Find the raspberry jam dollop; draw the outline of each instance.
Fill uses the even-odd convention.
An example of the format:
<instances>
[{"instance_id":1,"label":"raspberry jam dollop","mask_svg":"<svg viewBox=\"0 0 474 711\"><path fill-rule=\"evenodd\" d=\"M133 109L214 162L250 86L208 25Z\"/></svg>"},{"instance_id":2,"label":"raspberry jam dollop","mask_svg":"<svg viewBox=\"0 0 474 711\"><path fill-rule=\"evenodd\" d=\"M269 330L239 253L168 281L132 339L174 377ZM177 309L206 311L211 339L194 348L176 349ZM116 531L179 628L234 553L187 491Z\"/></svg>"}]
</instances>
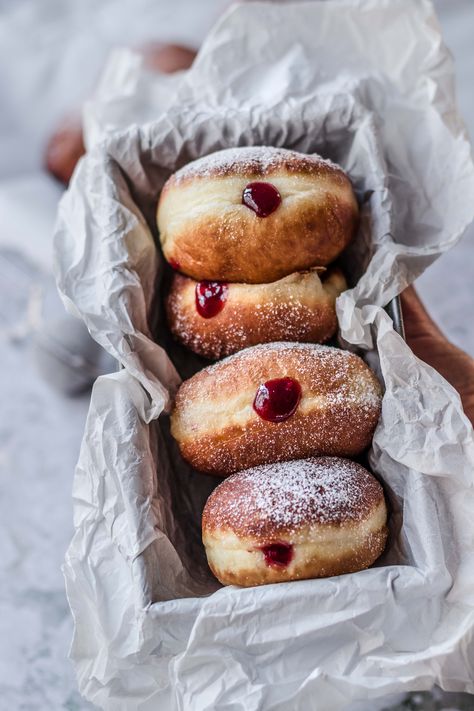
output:
<instances>
[{"instance_id":1,"label":"raspberry jam dollop","mask_svg":"<svg viewBox=\"0 0 474 711\"><path fill-rule=\"evenodd\" d=\"M228 287L227 283L214 281L202 281L196 284L195 295L196 308L199 314L204 318L211 318L217 315L223 308L227 299L228 291Z\"/></svg>"},{"instance_id":2,"label":"raspberry jam dollop","mask_svg":"<svg viewBox=\"0 0 474 711\"><path fill-rule=\"evenodd\" d=\"M269 183L265 182L252 182L247 185L244 190L242 196L242 203L255 212L258 217L267 217L277 209L281 203L281 196L276 187Z\"/></svg>"},{"instance_id":3,"label":"raspberry jam dollop","mask_svg":"<svg viewBox=\"0 0 474 711\"><path fill-rule=\"evenodd\" d=\"M175 270L179 271L181 267L180 263L176 260L172 258L169 261L170 266Z\"/></svg>"},{"instance_id":4,"label":"raspberry jam dollop","mask_svg":"<svg viewBox=\"0 0 474 711\"><path fill-rule=\"evenodd\" d=\"M293 545L286 543L273 543L260 548L265 558L265 562L268 566L285 567L289 565L293 557Z\"/></svg>"},{"instance_id":5,"label":"raspberry jam dollop","mask_svg":"<svg viewBox=\"0 0 474 711\"><path fill-rule=\"evenodd\" d=\"M286 377L267 381L259 386L253 403L253 407L255 411L262 419L273 422L281 422L292 416L296 410L300 401L302 392L301 387L298 381L290 377Z\"/></svg>"}]
</instances>

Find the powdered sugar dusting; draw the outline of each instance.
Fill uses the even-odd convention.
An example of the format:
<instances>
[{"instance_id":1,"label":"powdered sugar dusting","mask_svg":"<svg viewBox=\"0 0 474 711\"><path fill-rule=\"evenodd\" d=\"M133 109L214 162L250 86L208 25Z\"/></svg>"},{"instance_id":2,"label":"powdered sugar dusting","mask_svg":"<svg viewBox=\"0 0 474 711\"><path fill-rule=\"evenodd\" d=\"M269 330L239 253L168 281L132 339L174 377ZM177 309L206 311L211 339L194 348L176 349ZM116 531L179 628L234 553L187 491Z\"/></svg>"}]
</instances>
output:
<instances>
[{"instance_id":1,"label":"powdered sugar dusting","mask_svg":"<svg viewBox=\"0 0 474 711\"><path fill-rule=\"evenodd\" d=\"M240 365L244 369L248 369L249 361L253 361L256 357L265 359L265 357L271 354L280 354L285 355L293 352L297 352L310 357L319 358L327 356L331 353L337 354L342 353L344 358L351 353L344 351L335 347L312 343L303 343L295 341L275 341L277 342L264 343L258 344L242 350L224 358L217 363L208 366L202 371L208 374L212 374L231 364L234 365Z\"/></svg>"},{"instance_id":2,"label":"powdered sugar dusting","mask_svg":"<svg viewBox=\"0 0 474 711\"><path fill-rule=\"evenodd\" d=\"M360 465L347 459L332 457L322 457L263 465L232 475L216 488L207 502L204 513L205 526L214 529L231 529L238 535L267 535L271 531L275 533L296 533L299 527L314 524L356 522L366 518L383 499L383 490L374 477Z\"/></svg>"},{"instance_id":3,"label":"powdered sugar dusting","mask_svg":"<svg viewBox=\"0 0 474 711\"><path fill-rule=\"evenodd\" d=\"M195 352L208 358L216 359L221 358L256 344L279 341L283 338L287 341L321 343L329 339L338 328L334 304L336 296L345 285L341 272L329 270L321 280L316 270L309 270L266 285L240 285L228 284L228 297L224 309L212 319L202 319L197 312L194 299L189 296L196 287L196 281L175 273L166 302L168 321L173 334L181 342Z\"/></svg>"},{"instance_id":4,"label":"powdered sugar dusting","mask_svg":"<svg viewBox=\"0 0 474 711\"><path fill-rule=\"evenodd\" d=\"M238 353L233 354L229 356L213 366L210 366L206 369L208 373L214 368L221 364L228 364L240 358L251 358L257 355L262 355L273 352L286 353L289 351L297 351L308 352L316 356L318 354L327 354L332 353L340 355L344 358L354 356L350 351L346 351L335 347L311 343L302 343L286 341L280 341L263 344L259 344Z\"/></svg>"},{"instance_id":5,"label":"powdered sugar dusting","mask_svg":"<svg viewBox=\"0 0 474 711\"><path fill-rule=\"evenodd\" d=\"M240 375L243 379L246 373L251 372L254 364L258 362L259 370L270 355L281 356L282 373L271 377L283 377L290 374L285 371L285 357L292 353L298 354L298 373L303 381L307 375L309 379L315 371L316 362L318 362L318 378L323 371L327 387L326 396L331 403L348 405L352 402L359 406L380 407L381 388L374 374L360 357L349 351L321 344L292 342L285 341L259 344L233 354L213 365L209 366L202 371L213 375L218 374L220 370L231 364L237 368L235 374L236 382L241 382ZM358 371L357 383L354 381L353 372L356 367Z\"/></svg>"},{"instance_id":6,"label":"powdered sugar dusting","mask_svg":"<svg viewBox=\"0 0 474 711\"><path fill-rule=\"evenodd\" d=\"M256 343L272 342L282 337L289 338L296 342L324 342L333 336L337 328L337 321L334 308L325 301L318 307L308 306L290 298L286 303L269 300L262 304L255 304L251 313L251 323L247 312L240 313L234 307L232 320L227 317L227 312L219 323L203 324L193 321L194 314L189 314L180 301L179 295L173 294L174 299L168 311L174 310L169 320L172 331L178 340L195 352L208 358L217 359L237 352Z\"/></svg>"},{"instance_id":7,"label":"powdered sugar dusting","mask_svg":"<svg viewBox=\"0 0 474 711\"><path fill-rule=\"evenodd\" d=\"M171 179L173 183L178 183L191 178L205 178L229 175L250 175L263 176L281 168L289 172L308 172L315 173L331 171L335 177L345 175L340 167L329 160L315 154L308 155L286 149L267 146L251 146L225 149L205 156L189 163L174 174Z\"/></svg>"},{"instance_id":8,"label":"powdered sugar dusting","mask_svg":"<svg viewBox=\"0 0 474 711\"><path fill-rule=\"evenodd\" d=\"M358 456L369 444L380 414L382 394L380 385L375 375L359 357L347 351L315 344L271 343L252 347L204 369L182 384L177 394L172 419L172 431L178 442L183 455L196 469L221 476L258 465L313 456ZM269 380L284 377L296 378L302 388L302 397L296 412L287 420L277 423L264 422L253 410L252 405L259 386Z\"/></svg>"}]
</instances>

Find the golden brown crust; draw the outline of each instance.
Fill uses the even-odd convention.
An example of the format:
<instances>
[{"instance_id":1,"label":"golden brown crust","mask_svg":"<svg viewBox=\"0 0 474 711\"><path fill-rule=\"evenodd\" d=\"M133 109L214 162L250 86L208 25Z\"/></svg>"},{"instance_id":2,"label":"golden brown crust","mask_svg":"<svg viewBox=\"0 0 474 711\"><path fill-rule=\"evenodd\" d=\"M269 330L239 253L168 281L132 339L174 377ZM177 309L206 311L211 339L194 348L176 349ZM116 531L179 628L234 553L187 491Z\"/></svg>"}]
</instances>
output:
<instances>
[{"instance_id":1,"label":"golden brown crust","mask_svg":"<svg viewBox=\"0 0 474 711\"><path fill-rule=\"evenodd\" d=\"M343 405L328 405L323 413L316 410L304 415L297 413L287 421L275 423L253 418L244 426L223 426L212 433L202 435L194 440L188 439L182 443L178 442L183 458L199 471L223 477L231 473L269 461L280 462L290 458L326 455L355 457L369 446L380 412L373 409L359 412ZM356 420L354 427L350 424L353 419Z\"/></svg>"},{"instance_id":2,"label":"golden brown crust","mask_svg":"<svg viewBox=\"0 0 474 711\"><path fill-rule=\"evenodd\" d=\"M314 579L334 576L358 572L371 566L381 555L385 549L388 533L388 528L384 527L379 531L368 535L360 549L352 551L331 561L321 560L315 555L308 561L300 565L295 569L284 569L276 567L250 567L237 570L232 566L220 568L208 560L209 567L216 578L224 585L235 585L246 587L297 580Z\"/></svg>"},{"instance_id":3,"label":"golden brown crust","mask_svg":"<svg viewBox=\"0 0 474 711\"><path fill-rule=\"evenodd\" d=\"M213 318L203 318L196 309L195 290L198 283L192 279L175 273L166 302L168 322L173 335L182 343L196 353L211 359L222 358L252 345L282 340L317 343L326 341L334 335L337 325L335 302L337 297L347 286L341 271L337 269L330 269L320 277L315 270L296 273L270 284L255 285L241 284L228 284L227 297L222 310Z\"/></svg>"},{"instance_id":4,"label":"golden brown crust","mask_svg":"<svg viewBox=\"0 0 474 711\"><path fill-rule=\"evenodd\" d=\"M348 177L339 167L316 156L309 156L281 149L254 147L219 152L187 166L169 179L161 194L157 216L163 252L167 260L179 264L180 271L198 280L204 279L261 284L274 281L294 272L331 263L353 238L358 225L358 206ZM242 192L248 183L267 178L280 192L282 204L266 218L259 217L242 203Z\"/></svg>"},{"instance_id":5,"label":"golden brown crust","mask_svg":"<svg viewBox=\"0 0 474 711\"><path fill-rule=\"evenodd\" d=\"M374 374L359 357L346 351L313 344L273 343L247 349L201 371L182 384L177 394L171 421L171 431L178 443L182 456L198 470L222 476L260 464L319 455L356 456L368 446L379 417L381 404L381 388ZM301 386L302 398L295 413L287 420L276 423L263 420L252 408L257 388L266 381L284 377L295 378Z\"/></svg>"},{"instance_id":6,"label":"golden brown crust","mask_svg":"<svg viewBox=\"0 0 474 711\"><path fill-rule=\"evenodd\" d=\"M387 513L382 487L370 473L358 464L344 459L326 457L300 460L254 468L231 476L216 488L209 498L204 509L202 522L203 540L211 569L222 584L254 585L298 579L324 577L358 571L371 565L383 551L387 536ZM275 564L265 556L265 549L275 545L284 547L290 554L283 564Z\"/></svg>"}]
</instances>

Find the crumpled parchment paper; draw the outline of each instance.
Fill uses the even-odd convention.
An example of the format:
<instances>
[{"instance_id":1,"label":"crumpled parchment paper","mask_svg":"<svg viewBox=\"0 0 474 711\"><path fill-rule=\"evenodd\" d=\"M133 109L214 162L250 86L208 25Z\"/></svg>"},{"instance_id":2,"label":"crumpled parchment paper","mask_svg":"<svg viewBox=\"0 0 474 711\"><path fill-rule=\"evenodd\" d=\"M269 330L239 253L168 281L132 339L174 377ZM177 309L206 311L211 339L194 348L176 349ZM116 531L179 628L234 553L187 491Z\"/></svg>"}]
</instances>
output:
<instances>
[{"instance_id":1,"label":"crumpled parchment paper","mask_svg":"<svg viewBox=\"0 0 474 711\"><path fill-rule=\"evenodd\" d=\"M474 437L455 390L436 372L413 356L382 307L460 237L474 215L474 170L469 146L453 97L453 67L429 2L406 0L339 0L285 4L252 3L235 7L211 33L191 70L173 84L173 94L153 123L123 127L103 92L89 113L90 152L80 164L61 205L56 235L57 279L65 304L85 321L93 337L124 366L121 372L100 378L95 385L74 486L76 532L66 557L65 576L76 629L72 652L82 693L102 708L117 710L213 711L227 709L286 711L339 709L404 690L429 688L436 683L449 690L474 691ZM166 412L180 380L198 367L200 362L170 343L159 306L162 270L154 217L159 190L170 173L194 158L228 146L263 144L282 146L331 158L349 171L362 207L362 228L344 260L353 287L339 298L337 308L342 336L348 345L373 350L385 385L382 416L369 455L371 467L384 482L391 509L389 546L376 567L357 574L248 589L220 588L207 569L200 539L200 510L215 482L184 465L169 434ZM143 87L131 58L129 68L139 79L130 85L126 56L120 55L120 72L127 76L128 89L119 101L126 115L139 121ZM120 84L110 65L108 72L114 102Z\"/></svg>"}]
</instances>

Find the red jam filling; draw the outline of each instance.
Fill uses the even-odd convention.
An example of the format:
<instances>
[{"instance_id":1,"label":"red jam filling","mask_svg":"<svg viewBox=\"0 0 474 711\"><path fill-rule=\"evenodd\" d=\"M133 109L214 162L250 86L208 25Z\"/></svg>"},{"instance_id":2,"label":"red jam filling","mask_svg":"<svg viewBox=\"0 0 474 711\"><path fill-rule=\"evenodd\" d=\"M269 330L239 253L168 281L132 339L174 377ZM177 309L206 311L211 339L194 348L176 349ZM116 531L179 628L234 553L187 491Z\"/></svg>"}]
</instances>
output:
<instances>
[{"instance_id":1,"label":"red jam filling","mask_svg":"<svg viewBox=\"0 0 474 711\"><path fill-rule=\"evenodd\" d=\"M169 261L170 266L175 270L179 271L181 267L180 263L172 258Z\"/></svg>"},{"instance_id":2,"label":"red jam filling","mask_svg":"<svg viewBox=\"0 0 474 711\"><path fill-rule=\"evenodd\" d=\"M258 217L267 217L278 208L281 203L281 197L279 192L272 184L264 182L252 182L247 185L244 190L242 196L242 203L255 212Z\"/></svg>"},{"instance_id":3,"label":"red jam filling","mask_svg":"<svg viewBox=\"0 0 474 711\"><path fill-rule=\"evenodd\" d=\"M265 558L265 562L268 566L285 567L289 565L293 557L293 545L286 543L273 543L260 548Z\"/></svg>"},{"instance_id":4,"label":"red jam filling","mask_svg":"<svg viewBox=\"0 0 474 711\"><path fill-rule=\"evenodd\" d=\"M199 314L204 318L211 318L217 315L223 308L227 299L228 291L228 286L225 282L209 281L202 281L196 284L195 293L195 298L196 308Z\"/></svg>"},{"instance_id":5,"label":"red jam filling","mask_svg":"<svg viewBox=\"0 0 474 711\"><path fill-rule=\"evenodd\" d=\"M256 412L262 419L273 422L281 422L292 416L296 410L300 401L302 392L301 387L298 381L288 377L270 380L259 386L254 400L253 407Z\"/></svg>"}]
</instances>

